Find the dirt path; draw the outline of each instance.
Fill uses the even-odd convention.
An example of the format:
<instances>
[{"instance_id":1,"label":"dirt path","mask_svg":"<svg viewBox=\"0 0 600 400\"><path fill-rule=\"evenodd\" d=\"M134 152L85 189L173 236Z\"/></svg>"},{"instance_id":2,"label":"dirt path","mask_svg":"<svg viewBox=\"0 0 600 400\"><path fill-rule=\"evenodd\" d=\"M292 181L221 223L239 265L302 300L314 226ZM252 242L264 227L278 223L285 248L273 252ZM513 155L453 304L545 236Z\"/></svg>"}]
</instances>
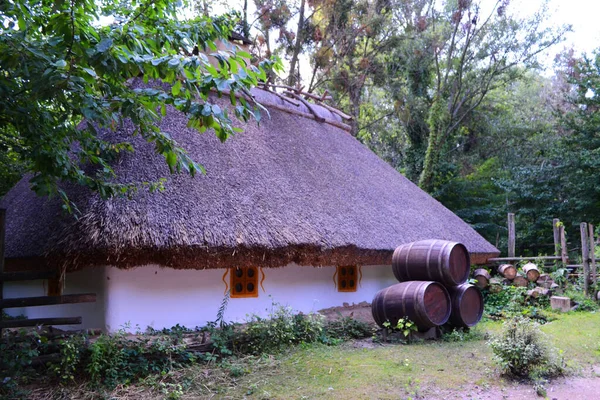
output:
<instances>
[{"instance_id":1,"label":"dirt path","mask_svg":"<svg viewBox=\"0 0 600 400\"><path fill-rule=\"evenodd\" d=\"M423 397L416 397L428 400L447 400L451 399L472 400L519 400L540 399L544 398L537 395L532 385L522 384L516 384L502 388L483 388L474 386L470 389L464 389L457 393L457 391L438 391L434 394L428 390L424 391ZM545 385L546 391L546 398L553 400L596 400L600 399L600 377L591 378L573 377L557 379L550 383Z\"/></svg>"}]
</instances>

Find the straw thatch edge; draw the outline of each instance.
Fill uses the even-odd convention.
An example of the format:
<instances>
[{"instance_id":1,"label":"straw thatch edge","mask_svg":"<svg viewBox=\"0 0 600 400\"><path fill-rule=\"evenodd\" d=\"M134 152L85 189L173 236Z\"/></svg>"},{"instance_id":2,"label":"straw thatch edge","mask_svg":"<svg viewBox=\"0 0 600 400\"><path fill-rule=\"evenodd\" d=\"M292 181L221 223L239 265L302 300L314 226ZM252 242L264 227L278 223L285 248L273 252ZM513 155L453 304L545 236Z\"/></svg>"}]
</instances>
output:
<instances>
[{"instance_id":1,"label":"straw thatch edge","mask_svg":"<svg viewBox=\"0 0 600 400\"><path fill-rule=\"evenodd\" d=\"M147 265L156 265L176 269L217 269L254 266L273 268L277 268L292 264L317 267L324 266L349 265L391 265L393 251L384 250L365 250L352 246L347 246L324 250L315 246L305 245L303 246L291 246L274 250L255 248L183 248L163 250L141 248L128 251L126 256L118 258L101 251L74 254L55 254L45 257L15 258L6 260L6 271L40 270L56 268L72 272L92 267L111 266L121 269L130 269ZM471 264L483 264L496 254L471 253Z\"/></svg>"}]
</instances>

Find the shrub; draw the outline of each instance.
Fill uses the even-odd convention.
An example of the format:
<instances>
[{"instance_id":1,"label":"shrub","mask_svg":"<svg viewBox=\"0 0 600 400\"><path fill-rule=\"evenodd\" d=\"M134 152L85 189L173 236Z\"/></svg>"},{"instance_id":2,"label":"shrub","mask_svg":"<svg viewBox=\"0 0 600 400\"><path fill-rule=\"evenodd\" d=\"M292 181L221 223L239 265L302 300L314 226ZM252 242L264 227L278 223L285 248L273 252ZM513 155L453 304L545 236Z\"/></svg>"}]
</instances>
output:
<instances>
[{"instance_id":1,"label":"shrub","mask_svg":"<svg viewBox=\"0 0 600 400\"><path fill-rule=\"evenodd\" d=\"M240 351L256 354L280 351L282 347L303 342L308 343L316 341L321 337L323 330L323 316L317 313L303 314L294 314L292 308L273 303L273 308L268 317L264 318L254 315L250 316L245 329L239 338L242 343Z\"/></svg>"},{"instance_id":2,"label":"shrub","mask_svg":"<svg viewBox=\"0 0 600 400\"><path fill-rule=\"evenodd\" d=\"M326 323L325 328L325 333L328 338L343 340L358 339L369 337L373 334L373 329L371 325L367 323L348 316L344 317L343 318L340 313L340 318Z\"/></svg>"},{"instance_id":3,"label":"shrub","mask_svg":"<svg viewBox=\"0 0 600 400\"><path fill-rule=\"evenodd\" d=\"M545 336L540 330L538 324L524 317L514 317L504 322L503 330L499 336L492 339L489 343L494 354L495 361L499 364L502 373L509 376L534 378L555 376L564 373L564 362L558 358L556 350L549 345Z\"/></svg>"},{"instance_id":4,"label":"shrub","mask_svg":"<svg viewBox=\"0 0 600 400\"><path fill-rule=\"evenodd\" d=\"M578 291L576 288L572 288L569 290L565 291L565 296L570 298L574 301L578 303L578 308L577 306L576 311L596 311L600 308L597 302L590 298L585 296L582 289Z\"/></svg>"}]
</instances>

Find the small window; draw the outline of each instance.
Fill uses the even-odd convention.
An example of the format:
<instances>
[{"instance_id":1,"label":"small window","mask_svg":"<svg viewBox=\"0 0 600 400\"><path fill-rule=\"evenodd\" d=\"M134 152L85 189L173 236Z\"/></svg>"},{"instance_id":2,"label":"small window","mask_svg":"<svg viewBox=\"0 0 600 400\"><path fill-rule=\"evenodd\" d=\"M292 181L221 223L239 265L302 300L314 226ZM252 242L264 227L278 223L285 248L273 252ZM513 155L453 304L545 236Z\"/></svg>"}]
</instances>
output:
<instances>
[{"instance_id":1,"label":"small window","mask_svg":"<svg viewBox=\"0 0 600 400\"><path fill-rule=\"evenodd\" d=\"M357 272L357 265L351 266L337 266L337 287L339 292L356 292L359 279Z\"/></svg>"},{"instance_id":2,"label":"small window","mask_svg":"<svg viewBox=\"0 0 600 400\"><path fill-rule=\"evenodd\" d=\"M231 295L230 293L231 298L237 298L258 297L258 269L255 267L239 267L232 270L230 281Z\"/></svg>"}]
</instances>

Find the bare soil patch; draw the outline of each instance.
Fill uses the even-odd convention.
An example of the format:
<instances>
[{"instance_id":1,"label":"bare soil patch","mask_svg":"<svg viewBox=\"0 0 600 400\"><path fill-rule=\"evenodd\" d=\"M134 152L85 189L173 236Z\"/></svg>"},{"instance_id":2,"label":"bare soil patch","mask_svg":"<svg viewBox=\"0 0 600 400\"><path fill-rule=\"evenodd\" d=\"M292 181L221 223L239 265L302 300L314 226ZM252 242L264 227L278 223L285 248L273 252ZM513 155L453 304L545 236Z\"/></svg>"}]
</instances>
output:
<instances>
[{"instance_id":1,"label":"bare soil patch","mask_svg":"<svg viewBox=\"0 0 600 400\"><path fill-rule=\"evenodd\" d=\"M361 302L357 304L342 303L344 305L320 310L318 312L326 317L327 321L332 321L342 317L351 317L357 320L375 325L375 322L372 316L371 308L371 304L367 302Z\"/></svg>"}]
</instances>

